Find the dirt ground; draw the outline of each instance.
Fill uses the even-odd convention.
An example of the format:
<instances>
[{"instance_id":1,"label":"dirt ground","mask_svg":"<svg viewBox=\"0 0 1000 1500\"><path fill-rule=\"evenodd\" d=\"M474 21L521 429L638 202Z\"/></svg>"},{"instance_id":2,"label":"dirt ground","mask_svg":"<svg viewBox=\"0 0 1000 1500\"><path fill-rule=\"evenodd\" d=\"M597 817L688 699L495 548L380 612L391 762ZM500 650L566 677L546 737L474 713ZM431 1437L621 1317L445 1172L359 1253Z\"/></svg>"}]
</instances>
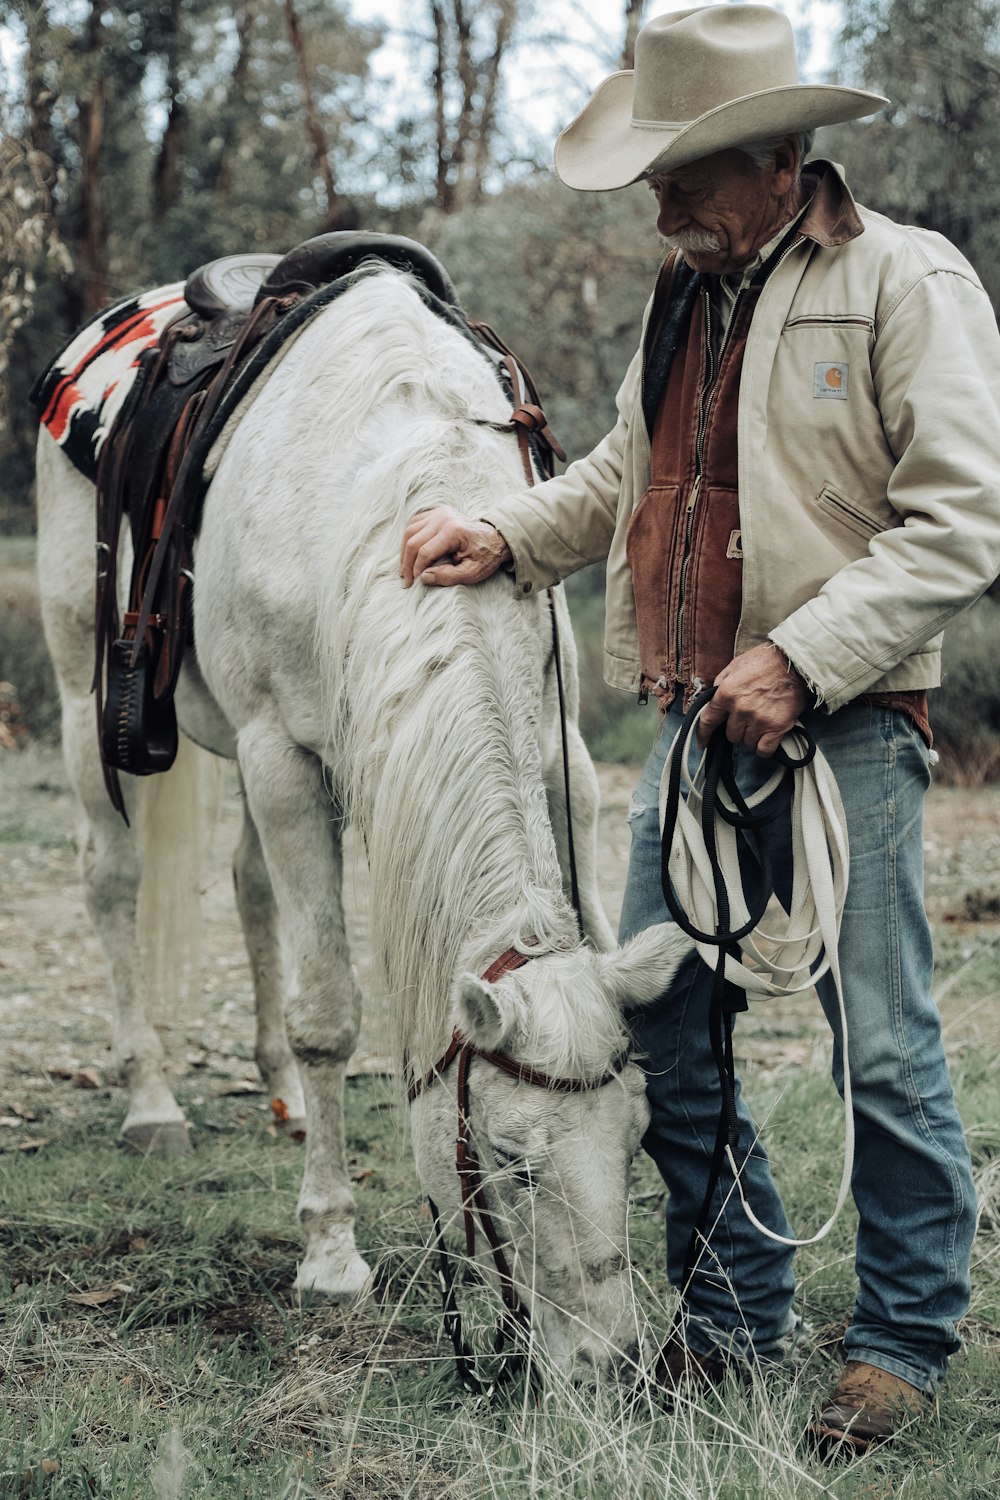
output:
<instances>
[{"instance_id":1,"label":"dirt ground","mask_svg":"<svg viewBox=\"0 0 1000 1500\"><path fill-rule=\"evenodd\" d=\"M44 1091L47 1106L74 1112L73 1092L65 1075L75 1075L78 1086L109 1084L110 1005L103 958L86 913L76 875L73 803L58 750L30 748L0 754L0 1028L0 1149L14 1149L29 1137L31 1098ZM995 1004L1000 942L1000 790L933 789L928 803L928 907L937 925L942 974L938 984L949 1046L956 1052L1000 1044L1000 1008ZM252 1057L252 1021L249 974L233 900L230 866L241 815L234 775L225 771L220 815L203 873L204 956L202 1000L189 999L162 1026L174 1078L198 1073L211 1093L247 1093L246 1107L267 1108L266 1101L252 1099L258 1083ZM739 1023L738 1053L766 1073L789 1066L817 1065L826 1054L828 1034L813 998L802 997L756 1009ZM631 766L601 765L601 890L612 919L620 906L628 853L625 811L636 772ZM367 994L369 969L364 863L353 846L349 848L351 947ZM377 1003L369 1007L355 1064L359 1071L384 1071L387 1050ZM992 990L985 994L952 975L963 967L993 974Z\"/></svg>"}]
</instances>

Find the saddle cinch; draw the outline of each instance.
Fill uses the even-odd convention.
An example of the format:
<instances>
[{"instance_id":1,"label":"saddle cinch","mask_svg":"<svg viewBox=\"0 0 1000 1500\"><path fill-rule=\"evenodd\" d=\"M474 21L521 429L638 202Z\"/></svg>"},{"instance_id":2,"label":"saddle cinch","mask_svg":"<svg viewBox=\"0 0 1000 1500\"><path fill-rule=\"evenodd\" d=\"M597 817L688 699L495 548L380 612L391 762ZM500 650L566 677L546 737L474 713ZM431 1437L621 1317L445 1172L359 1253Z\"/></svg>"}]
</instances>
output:
<instances>
[{"instance_id":1,"label":"saddle cinch","mask_svg":"<svg viewBox=\"0 0 1000 1500\"><path fill-rule=\"evenodd\" d=\"M126 817L119 772L146 775L168 770L177 754L178 736L174 692L185 650L191 648L193 551L205 489L204 463L230 416L284 342L351 285L359 266L373 258L408 272L426 304L496 359L498 375L510 394L512 353L491 328L466 318L447 272L427 249L406 237L352 232L329 233L306 241L283 257L264 253L226 256L200 267L185 283L186 311L141 358L136 380L101 451L97 480L97 579L95 688L104 777L113 805ZM555 457L565 457L547 428L532 378L518 361L517 368L530 398L531 448L542 472L552 474ZM134 554L128 609L120 618L117 594L117 550L124 515L128 515Z\"/></svg>"}]
</instances>

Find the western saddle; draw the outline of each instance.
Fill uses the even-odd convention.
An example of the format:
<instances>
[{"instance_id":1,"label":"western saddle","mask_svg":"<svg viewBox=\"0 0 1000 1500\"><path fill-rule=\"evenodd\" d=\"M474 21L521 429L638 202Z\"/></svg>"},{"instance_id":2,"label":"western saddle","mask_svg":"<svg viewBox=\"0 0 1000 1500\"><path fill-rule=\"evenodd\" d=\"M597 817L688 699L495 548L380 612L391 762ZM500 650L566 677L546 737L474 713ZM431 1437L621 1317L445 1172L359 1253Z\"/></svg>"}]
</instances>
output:
<instances>
[{"instance_id":1,"label":"western saddle","mask_svg":"<svg viewBox=\"0 0 1000 1500\"><path fill-rule=\"evenodd\" d=\"M514 430L528 431L536 462L547 475L564 455L547 428L531 377L491 328L466 318L447 272L426 248L405 237L351 231L326 234L305 241L283 257L264 253L229 255L204 264L187 279L184 296L188 309L141 358L135 382L101 451L97 477L98 577L94 687L106 784L113 804L126 817L119 772L143 775L168 770L176 755L178 735L173 696L184 652L191 643L193 552L207 480L203 471L208 454L236 407L284 342L353 283L355 273L365 262L381 261L409 273L425 303L496 360L499 378L512 395ZM119 617L116 580L119 537L127 514L135 554L127 610Z\"/></svg>"}]
</instances>

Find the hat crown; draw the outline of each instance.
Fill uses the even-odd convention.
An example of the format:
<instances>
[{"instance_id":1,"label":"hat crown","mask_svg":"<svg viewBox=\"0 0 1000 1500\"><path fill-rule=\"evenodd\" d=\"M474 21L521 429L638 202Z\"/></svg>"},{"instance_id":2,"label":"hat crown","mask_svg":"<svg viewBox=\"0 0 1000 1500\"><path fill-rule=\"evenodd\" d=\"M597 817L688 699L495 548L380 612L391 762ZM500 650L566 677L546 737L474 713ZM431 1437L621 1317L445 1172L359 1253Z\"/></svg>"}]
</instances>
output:
<instances>
[{"instance_id":1,"label":"hat crown","mask_svg":"<svg viewBox=\"0 0 1000 1500\"><path fill-rule=\"evenodd\" d=\"M675 125L695 119L734 100L760 91L799 85L792 28L786 16L766 5L727 4L676 12L657 17L642 28L636 39L632 119L633 125Z\"/></svg>"}]
</instances>

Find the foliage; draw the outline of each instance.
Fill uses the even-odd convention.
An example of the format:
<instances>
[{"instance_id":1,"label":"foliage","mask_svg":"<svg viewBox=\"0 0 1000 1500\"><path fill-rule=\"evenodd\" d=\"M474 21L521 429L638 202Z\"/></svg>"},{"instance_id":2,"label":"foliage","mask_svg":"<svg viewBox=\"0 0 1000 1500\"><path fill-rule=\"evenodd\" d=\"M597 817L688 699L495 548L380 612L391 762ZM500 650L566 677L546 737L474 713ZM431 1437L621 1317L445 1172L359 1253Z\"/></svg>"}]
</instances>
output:
<instances>
[{"instance_id":1,"label":"foliage","mask_svg":"<svg viewBox=\"0 0 1000 1500\"><path fill-rule=\"evenodd\" d=\"M993 166L1000 148L1000 4L990 0L880 0L845 0L845 26L837 76L888 95L890 105L877 119L841 128L832 137L860 200L898 220L936 230L954 242L976 267L995 304L1000 303L1000 184Z\"/></svg>"}]
</instances>

